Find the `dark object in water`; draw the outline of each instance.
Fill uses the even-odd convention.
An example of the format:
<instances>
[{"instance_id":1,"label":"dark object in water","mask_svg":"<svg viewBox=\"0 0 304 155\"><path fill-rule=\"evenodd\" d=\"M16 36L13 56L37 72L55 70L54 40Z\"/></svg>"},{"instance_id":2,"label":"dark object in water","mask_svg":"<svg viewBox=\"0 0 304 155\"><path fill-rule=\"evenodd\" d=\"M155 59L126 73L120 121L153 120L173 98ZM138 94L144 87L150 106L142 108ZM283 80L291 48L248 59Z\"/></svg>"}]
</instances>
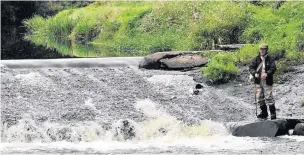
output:
<instances>
[{"instance_id":1,"label":"dark object in water","mask_svg":"<svg viewBox=\"0 0 304 155\"><path fill-rule=\"evenodd\" d=\"M199 94L199 90L194 90L193 93L194 95L198 95Z\"/></svg>"},{"instance_id":2,"label":"dark object in water","mask_svg":"<svg viewBox=\"0 0 304 155\"><path fill-rule=\"evenodd\" d=\"M295 127L293 133L293 135L299 135L304 136L304 123L298 123Z\"/></svg>"},{"instance_id":3,"label":"dark object in water","mask_svg":"<svg viewBox=\"0 0 304 155\"><path fill-rule=\"evenodd\" d=\"M200 84L196 84L195 89L202 89L204 87Z\"/></svg>"},{"instance_id":4,"label":"dark object in water","mask_svg":"<svg viewBox=\"0 0 304 155\"><path fill-rule=\"evenodd\" d=\"M162 127L163 128L159 128L158 131L162 134L164 135L167 134L168 130Z\"/></svg>"},{"instance_id":5,"label":"dark object in water","mask_svg":"<svg viewBox=\"0 0 304 155\"><path fill-rule=\"evenodd\" d=\"M194 89L193 92L194 95L198 95L199 93L199 89L202 89L204 87L200 84L196 84Z\"/></svg>"},{"instance_id":6,"label":"dark object in water","mask_svg":"<svg viewBox=\"0 0 304 155\"><path fill-rule=\"evenodd\" d=\"M304 123L300 123L300 122L304 122L304 119L278 119L274 120L269 120L253 122L235 122L227 123L226 126L229 129L233 136L237 136L242 137L246 136L253 137L273 137L282 135L286 135L290 129L295 129L296 124L302 124ZM303 124L303 129L304 127L304 126Z\"/></svg>"},{"instance_id":7,"label":"dark object in water","mask_svg":"<svg viewBox=\"0 0 304 155\"><path fill-rule=\"evenodd\" d=\"M122 120L120 120L116 125L114 128L114 137L115 137L119 140L130 140L135 138L136 137L136 133L134 124L128 120L126 119Z\"/></svg>"}]
</instances>

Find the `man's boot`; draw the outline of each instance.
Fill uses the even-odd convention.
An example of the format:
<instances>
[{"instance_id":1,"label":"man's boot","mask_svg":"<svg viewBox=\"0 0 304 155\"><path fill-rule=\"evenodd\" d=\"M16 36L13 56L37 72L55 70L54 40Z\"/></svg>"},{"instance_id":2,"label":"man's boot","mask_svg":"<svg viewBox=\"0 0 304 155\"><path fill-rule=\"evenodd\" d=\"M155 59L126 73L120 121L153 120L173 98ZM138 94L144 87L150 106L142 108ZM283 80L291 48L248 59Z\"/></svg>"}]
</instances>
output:
<instances>
[{"instance_id":1,"label":"man's boot","mask_svg":"<svg viewBox=\"0 0 304 155\"><path fill-rule=\"evenodd\" d=\"M276 109L274 103L273 105L269 105L269 108L271 116L271 120L272 120L276 119Z\"/></svg>"},{"instance_id":2,"label":"man's boot","mask_svg":"<svg viewBox=\"0 0 304 155\"><path fill-rule=\"evenodd\" d=\"M257 114L257 118L262 119L267 119L268 116L267 107L265 104L260 106L260 111L258 115Z\"/></svg>"}]
</instances>

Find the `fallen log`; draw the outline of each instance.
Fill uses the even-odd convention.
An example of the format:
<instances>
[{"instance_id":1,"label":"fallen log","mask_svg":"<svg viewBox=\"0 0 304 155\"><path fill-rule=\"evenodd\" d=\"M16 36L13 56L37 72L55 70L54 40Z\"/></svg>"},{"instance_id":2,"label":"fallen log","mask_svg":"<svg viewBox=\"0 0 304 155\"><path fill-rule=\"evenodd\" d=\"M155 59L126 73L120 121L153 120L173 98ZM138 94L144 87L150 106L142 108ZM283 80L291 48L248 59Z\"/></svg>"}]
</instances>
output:
<instances>
[{"instance_id":1,"label":"fallen log","mask_svg":"<svg viewBox=\"0 0 304 155\"><path fill-rule=\"evenodd\" d=\"M226 45L217 45L220 50L225 50L226 51L231 50L235 50L239 49L247 44L228 44Z\"/></svg>"}]
</instances>

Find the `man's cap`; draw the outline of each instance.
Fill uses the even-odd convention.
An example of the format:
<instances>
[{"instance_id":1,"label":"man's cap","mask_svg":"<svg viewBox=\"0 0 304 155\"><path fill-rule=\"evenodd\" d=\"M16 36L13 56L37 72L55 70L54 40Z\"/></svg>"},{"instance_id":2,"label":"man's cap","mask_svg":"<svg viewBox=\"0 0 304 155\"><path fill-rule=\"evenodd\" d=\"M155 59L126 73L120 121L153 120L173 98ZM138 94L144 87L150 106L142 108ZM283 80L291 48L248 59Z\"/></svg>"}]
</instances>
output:
<instances>
[{"instance_id":1,"label":"man's cap","mask_svg":"<svg viewBox=\"0 0 304 155\"><path fill-rule=\"evenodd\" d=\"M268 49L268 45L264 43L263 43L259 45L259 49L260 48Z\"/></svg>"}]
</instances>

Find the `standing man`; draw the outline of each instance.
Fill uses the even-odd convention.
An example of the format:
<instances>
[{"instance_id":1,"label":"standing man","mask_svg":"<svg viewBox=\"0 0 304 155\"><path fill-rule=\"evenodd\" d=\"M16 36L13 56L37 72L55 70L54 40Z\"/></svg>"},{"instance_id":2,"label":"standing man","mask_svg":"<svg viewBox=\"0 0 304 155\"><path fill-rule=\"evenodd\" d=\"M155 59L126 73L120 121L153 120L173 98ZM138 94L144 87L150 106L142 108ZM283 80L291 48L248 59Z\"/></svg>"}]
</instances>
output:
<instances>
[{"instance_id":1,"label":"standing man","mask_svg":"<svg viewBox=\"0 0 304 155\"><path fill-rule=\"evenodd\" d=\"M267 106L268 104L269 108L271 116L271 120L276 119L276 110L272 92L273 80L273 74L274 74L276 70L276 66L274 58L273 58L269 55L268 54L268 45L266 44L261 44L259 47L259 55L252 60L249 67L250 74L254 77L254 81L256 89L255 96L256 94L257 104L258 104L260 108L257 118L262 119L267 119L268 115Z\"/></svg>"}]
</instances>

